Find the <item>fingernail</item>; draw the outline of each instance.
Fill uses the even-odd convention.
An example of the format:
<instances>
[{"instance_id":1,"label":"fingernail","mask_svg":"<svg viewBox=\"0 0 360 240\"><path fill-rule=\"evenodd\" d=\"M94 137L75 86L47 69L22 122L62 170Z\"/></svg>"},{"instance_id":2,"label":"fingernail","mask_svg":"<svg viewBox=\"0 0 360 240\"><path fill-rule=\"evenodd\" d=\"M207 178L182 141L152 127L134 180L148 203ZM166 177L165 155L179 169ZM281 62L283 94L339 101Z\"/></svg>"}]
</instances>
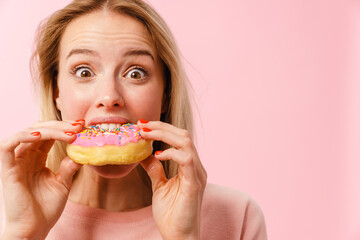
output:
<instances>
[{"instance_id":1,"label":"fingernail","mask_svg":"<svg viewBox=\"0 0 360 240\"><path fill-rule=\"evenodd\" d=\"M148 128L143 128L142 130L145 132L151 132L152 130Z\"/></svg>"},{"instance_id":2,"label":"fingernail","mask_svg":"<svg viewBox=\"0 0 360 240\"><path fill-rule=\"evenodd\" d=\"M73 136L75 133L71 131L65 131L65 134L69 136Z\"/></svg>"},{"instance_id":3,"label":"fingernail","mask_svg":"<svg viewBox=\"0 0 360 240\"><path fill-rule=\"evenodd\" d=\"M76 123L72 123L73 126L77 126L82 124L78 122L77 122Z\"/></svg>"},{"instance_id":4,"label":"fingernail","mask_svg":"<svg viewBox=\"0 0 360 240\"><path fill-rule=\"evenodd\" d=\"M31 132L30 134L34 136L39 136L40 134L40 132Z\"/></svg>"},{"instance_id":5,"label":"fingernail","mask_svg":"<svg viewBox=\"0 0 360 240\"><path fill-rule=\"evenodd\" d=\"M156 150L155 155L160 155L163 151L157 151Z\"/></svg>"},{"instance_id":6,"label":"fingernail","mask_svg":"<svg viewBox=\"0 0 360 240\"><path fill-rule=\"evenodd\" d=\"M143 119L139 119L140 123L148 123L148 121Z\"/></svg>"},{"instance_id":7,"label":"fingernail","mask_svg":"<svg viewBox=\"0 0 360 240\"><path fill-rule=\"evenodd\" d=\"M74 122L81 122L81 121L85 122L85 120L83 119L79 119Z\"/></svg>"}]
</instances>

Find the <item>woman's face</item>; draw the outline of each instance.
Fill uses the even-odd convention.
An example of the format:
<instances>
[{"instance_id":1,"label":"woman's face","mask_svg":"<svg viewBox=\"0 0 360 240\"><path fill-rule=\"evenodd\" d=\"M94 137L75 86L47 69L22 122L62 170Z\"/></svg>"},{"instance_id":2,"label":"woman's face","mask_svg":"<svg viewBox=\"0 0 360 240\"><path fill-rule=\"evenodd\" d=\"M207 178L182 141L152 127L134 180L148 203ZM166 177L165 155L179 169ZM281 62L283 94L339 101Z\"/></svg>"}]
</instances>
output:
<instances>
[{"instance_id":1,"label":"woman's face","mask_svg":"<svg viewBox=\"0 0 360 240\"><path fill-rule=\"evenodd\" d=\"M55 95L57 108L61 111L62 119L67 120L85 119L86 125L101 124L107 124L111 128L115 128L114 124L135 123L140 119L155 120L160 120L164 87L163 65L158 56L146 27L140 22L129 16L101 11L85 15L77 18L68 25L60 42L58 82L58 88ZM112 177L120 177L129 173L137 164L127 165L92 167L102 175Z\"/></svg>"}]
</instances>

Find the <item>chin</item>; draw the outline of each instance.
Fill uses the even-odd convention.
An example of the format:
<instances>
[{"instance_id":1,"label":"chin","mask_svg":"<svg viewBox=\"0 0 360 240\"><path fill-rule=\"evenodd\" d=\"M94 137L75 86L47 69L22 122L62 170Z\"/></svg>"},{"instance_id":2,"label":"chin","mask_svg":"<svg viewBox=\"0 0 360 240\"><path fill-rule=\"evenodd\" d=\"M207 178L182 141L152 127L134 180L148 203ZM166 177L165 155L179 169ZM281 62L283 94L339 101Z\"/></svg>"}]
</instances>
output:
<instances>
[{"instance_id":1,"label":"chin","mask_svg":"<svg viewBox=\"0 0 360 240\"><path fill-rule=\"evenodd\" d=\"M91 165L87 166L89 167L99 175L105 178L121 178L126 176L140 163L134 163L132 164L112 165L95 166Z\"/></svg>"}]
</instances>

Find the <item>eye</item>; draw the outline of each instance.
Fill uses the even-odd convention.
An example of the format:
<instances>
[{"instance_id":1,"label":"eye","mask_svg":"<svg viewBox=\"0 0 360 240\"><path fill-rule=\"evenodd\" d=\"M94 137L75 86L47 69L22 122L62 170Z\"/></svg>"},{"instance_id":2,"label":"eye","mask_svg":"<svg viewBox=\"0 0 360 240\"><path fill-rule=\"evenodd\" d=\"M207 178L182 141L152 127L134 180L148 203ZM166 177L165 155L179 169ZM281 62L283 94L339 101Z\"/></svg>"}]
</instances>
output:
<instances>
[{"instance_id":1,"label":"eye","mask_svg":"<svg viewBox=\"0 0 360 240\"><path fill-rule=\"evenodd\" d=\"M75 68L73 71L75 75L81 78L89 78L94 76L94 73L87 67L77 67L79 68Z\"/></svg>"},{"instance_id":2,"label":"eye","mask_svg":"<svg viewBox=\"0 0 360 240\"><path fill-rule=\"evenodd\" d=\"M141 67L138 66L134 68L127 72L125 75L126 78L131 78L136 80L141 79L147 76L147 74L146 70Z\"/></svg>"}]
</instances>

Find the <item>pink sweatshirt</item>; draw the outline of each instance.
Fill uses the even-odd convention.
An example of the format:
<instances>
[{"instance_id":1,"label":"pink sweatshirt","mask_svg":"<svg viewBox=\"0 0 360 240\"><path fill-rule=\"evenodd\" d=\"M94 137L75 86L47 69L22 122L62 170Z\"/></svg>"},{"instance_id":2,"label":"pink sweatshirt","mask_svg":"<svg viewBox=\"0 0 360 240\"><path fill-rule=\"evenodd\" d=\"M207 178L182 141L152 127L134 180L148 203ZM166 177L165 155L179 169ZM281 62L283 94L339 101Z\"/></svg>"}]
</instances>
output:
<instances>
[{"instance_id":1,"label":"pink sweatshirt","mask_svg":"<svg viewBox=\"0 0 360 240\"><path fill-rule=\"evenodd\" d=\"M131 240L135 239L160 240L161 236L156 226L152 216L152 206L129 212L113 212L81 205L68 201L63 214L47 236L46 240L62 240L66 239L87 240ZM227 188L212 184L207 184L204 196L201 217L201 239L208 240L234 240L238 239L249 240L263 240L267 239L264 217L260 208L256 202L250 197L244 193ZM4 213L2 208L0 208L1 213L0 218L0 223L4 221L3 217Z\"/></svg>"}]
</instances>

